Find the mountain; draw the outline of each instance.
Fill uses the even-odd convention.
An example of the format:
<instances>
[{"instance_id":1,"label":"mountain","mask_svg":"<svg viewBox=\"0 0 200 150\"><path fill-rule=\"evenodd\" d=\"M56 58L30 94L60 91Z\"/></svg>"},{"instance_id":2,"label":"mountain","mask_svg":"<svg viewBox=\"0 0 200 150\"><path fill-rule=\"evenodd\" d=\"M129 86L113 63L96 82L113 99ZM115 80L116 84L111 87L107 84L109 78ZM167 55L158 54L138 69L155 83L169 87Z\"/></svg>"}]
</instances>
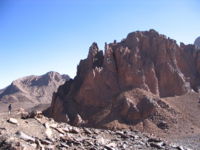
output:
<instances>
[{"instance_id":1,"label":"mountain","mask_svg":"<svg viewBox=\"0 0 200 150\"><path fill-rule=\"evenodd\" d=\"M51 102L52 94L57 91L58 86L59 86L63 84L68 80L70 79L68 75L60 75L59 73L55 72L49 72L45 74L40 76L35 76L33 75L21 78L14 81L8 86L0 91L0 104L3 108L3 106L8 104L9 103L13 103L13 107L15 108L22 107L26 108L34 106L38 104L47 104Z\"/></svg>"},{"instance_id":2,"label":"mountain","mask_svg":"<svg viewBox=\"0 0 200 150\"><path fill-rule=\"evenodd\" d=\"M0 95L4 90L5 89L0 89Z\"/></svg>"},{"instance_id":3,"label":"mountain","mask_svg":"<svg viewBox=\"0 0 200 150\"><path fill-rule=\"evenodd\" d=\"M153 30L147 31L139 31L130 33L127 37L120 42L106 43L104 52L98 48L97 43L93 43L89 49L87 59L81 60L77 69L77 74L75 78L68 81L59 87L57 92L53 96L51 107L45 112L58 121L64 121L78 126L80 125L104 128L136 128L140 130L162 135L169 133L173 133L170 135L180 135L184 132L178 132L181 127L187 132L195 132L199 131L200 124L193 124L189 121L187 116L183 110L178 108L175 101L177 97L182 95L182 99L188 99L187 93L191 93L193 98L192 102L198 105L197 99L198 95L194 91L198 91L200 84L200 52L196 50L194 45L186 45L181 42L179 46L175 40L169 38ZM184 103L185 109L191 105ZM167 97L172 97L168 102Z\"/></svg>"}]
</instances>

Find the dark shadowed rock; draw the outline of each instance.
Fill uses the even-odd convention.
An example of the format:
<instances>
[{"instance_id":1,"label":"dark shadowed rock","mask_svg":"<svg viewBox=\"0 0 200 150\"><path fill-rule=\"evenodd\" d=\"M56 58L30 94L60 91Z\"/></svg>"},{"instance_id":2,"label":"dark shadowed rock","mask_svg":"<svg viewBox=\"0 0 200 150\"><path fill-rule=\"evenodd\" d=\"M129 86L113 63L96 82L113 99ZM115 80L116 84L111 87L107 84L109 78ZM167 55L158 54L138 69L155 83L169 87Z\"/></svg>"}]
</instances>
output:
<instances>
[{"instance_id":1,"label":"dark shadowed rock","mask_svg":"<svg viewBox=\"0 0 200 150\"><path fill-rule=\"evenodd\" d=\"M151 115L155 108L156 108L157 104L153 97L149 95L145 95L144 92L139 89L135 89L135 90L128 91L121 94L116 100L115 104L115 109L120 111L119 113L122 118L128 122L136 122L144 119L149 117L149 115Z\"/></svg>"},{"instance_id":2,"label":"dark shadowed rock","mask_svg":"<svg viewBox=\"0 0 200 150\"><path fill-rule=\"evenodd\" d=\"M168 124L164 121L161 121L163 122L160 122L157 124L158 128L162 129L165 130L163 129L168 129L169 128Z\"/></svg>"}]
</instances>

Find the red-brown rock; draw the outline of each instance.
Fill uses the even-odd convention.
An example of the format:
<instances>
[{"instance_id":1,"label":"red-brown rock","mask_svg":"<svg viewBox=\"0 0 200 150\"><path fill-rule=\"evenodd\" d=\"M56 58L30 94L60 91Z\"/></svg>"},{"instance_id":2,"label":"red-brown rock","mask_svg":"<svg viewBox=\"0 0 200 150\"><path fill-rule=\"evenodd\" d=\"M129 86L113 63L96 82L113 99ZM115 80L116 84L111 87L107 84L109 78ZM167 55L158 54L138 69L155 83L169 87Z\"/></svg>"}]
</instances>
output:
<instances>
[{"instance_id":1,"label":"red-brown rock","mask_svg":"<svg viewBox=\"0 0 200 150\"><path fill-rule=\"evenodd\" d=\"M184 93L191 89L197 90L200 83L198 77L200 70L200 60L199 52L196 52L193 45L187 45L181 44L181 46L177 45L175 41L163 35L161 35L154 30L142 32L135 32L128 34L127 38L118 43L117 42L106 44L104 54L98 47L96 43L93 43L89 50L88 58L80 61L75 79L67 82L59 88L58 92L54 95L50 109L51 115L55 120L61 121L65 121L65 116L67 113L72 123L78 113L89 124L100 124L112 118L124 120L128 122L135 122L146 118L151 115L153 111L157 106L156 100L160 97L166 97L185 94ZM149 97L148 94L142 94L140 90L144 90L155 95Z\"/></svg>"}]
</instances>

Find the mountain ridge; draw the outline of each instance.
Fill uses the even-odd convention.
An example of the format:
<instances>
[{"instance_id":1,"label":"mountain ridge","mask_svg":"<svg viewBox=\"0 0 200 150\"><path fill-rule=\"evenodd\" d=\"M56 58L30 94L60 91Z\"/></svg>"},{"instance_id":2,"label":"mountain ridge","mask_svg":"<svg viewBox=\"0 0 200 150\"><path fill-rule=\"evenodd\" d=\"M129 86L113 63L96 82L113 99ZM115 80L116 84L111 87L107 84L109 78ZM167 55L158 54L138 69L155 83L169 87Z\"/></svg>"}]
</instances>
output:
<instances>
[{"instance_id":1,"label":"mountain ridge","mask_svg":"<svg viewBox=\"0 0 200 150\"><path fill-rule=\"evenodd\" d=\"M38 75L33 75L22 77L18 79L13 81L10 85L0 91L0 102L3 103L15 103L15 104L23 102L31 103L33 105L41 103L50 103L53 92L56 92L58 86L64 83L65 81L70 79L71 78L67 75L60 75L60 74L56 72L50 71L43 75L37 76ZM22 106L26 107L25 104Z\"/></svg>"}]
</instances>

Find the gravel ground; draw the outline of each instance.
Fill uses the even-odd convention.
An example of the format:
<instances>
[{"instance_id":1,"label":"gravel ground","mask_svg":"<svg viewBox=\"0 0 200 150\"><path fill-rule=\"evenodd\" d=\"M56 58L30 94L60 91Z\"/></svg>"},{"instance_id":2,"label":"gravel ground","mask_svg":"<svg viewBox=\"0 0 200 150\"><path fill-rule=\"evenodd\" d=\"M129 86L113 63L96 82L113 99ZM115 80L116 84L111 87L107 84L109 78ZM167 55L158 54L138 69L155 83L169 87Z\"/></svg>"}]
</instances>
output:
<instances>
[{"instance_id":1,"label":"gravel ground","mask_svg":"<svg viewBox=\"0 0 200 150\"><path fill-rule=\"evenodd\" d=\"M189 149L196 150L200 150L200 135L196 135L192 136L185 137L171 141L178 144L179 145L181 145L188 148Z\"/></svg>"},{"instance_id":2,"label":"gravel ground","mask_svg":"<svg viewBox=\"0 0 200 150\"><path fill-rule=\"evenodd\" d=\"M32 150L30 149L55 150L75 149L79 149L102 150L124 150L128 149L141 150L154 150L158 149L175 150L182 150L180 146L175 145L171 145L167 142L162 140L143 133L137 131L123 130L117 130L115 131L99 129L88 128L78 127L73 127L66 123L56 123L51 119L47 118L42 115L37 115L33 118L21 119L20 115L8 115L5 113L0 115L1 116L0 123L0 149L12 150L15 149L23 149Z\"/></svg>"}]
</instances>

